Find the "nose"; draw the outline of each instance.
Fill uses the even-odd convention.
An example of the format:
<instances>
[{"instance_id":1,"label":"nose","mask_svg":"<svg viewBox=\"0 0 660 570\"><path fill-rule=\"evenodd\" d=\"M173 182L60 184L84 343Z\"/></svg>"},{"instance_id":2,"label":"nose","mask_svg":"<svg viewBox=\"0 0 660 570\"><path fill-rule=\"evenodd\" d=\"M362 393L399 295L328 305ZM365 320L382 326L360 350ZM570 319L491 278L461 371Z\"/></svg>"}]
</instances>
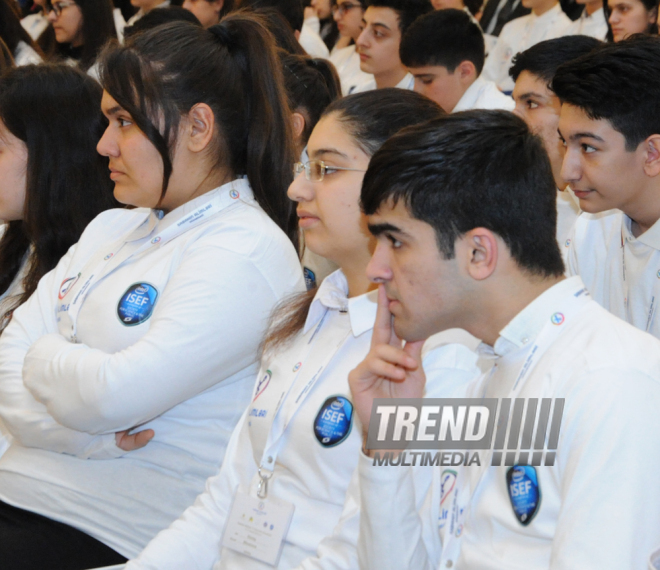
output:
<instances>
[{"instance_id":1,"label":"nose","mask_svg":"<svg viewBox=\"0 0 660 570\"><path fill-rule=\"evenodd\" d=\"M114 139L112 133L111 124L106 129L104 133L101 138L97 144L97 152L101 155L107 157L115 157L119 156L119 150L115 140Z\"/></svg>"},{"instance_id":2,"label":"nose","mask_svg":"<svg viewBox=\"0 0 660 570\"><path fill-rule=\"evenodd\" d=\"M53 23L57 18L57 16L54 9L53 11L52 9L48 12L47 13L47 20L51 23Z\"/></svg>"},{"instance_id":3,"label":"nose","mask_svg":"<svg viewBox=\"0 0 660 570\"><path fill-rule=\"evenodd\" d=\"M314 196L314 184L306 179L304 172L302 172L296 176L290 185L287 192L289 199L295 202L301 202L310 201Z\"/></svg>"},{"instance_id":4,"label":"nose","mask_svg":"<svg viewBox=\"0 0 660 570\"><path fill-rule=\"evenodd\" d=\"M191 0L185 0L182 5L183 8L190 11L192 8L192 4Z\"/></svg>"},{"instance_id":5,"label":"nose","mask_svg":"<svg viewBox=\"0 0 660 570\"><path fill-rule=\"evenodd\" d=\"M392 271L390 266L388 248L381 240L377 240L376 246L366 269L366 273L369 280L375 283L384 283L390 281L392 278Z\"/></svg>"},{"instance_id":6,"label":"nose","mask_svg":"<svg viewBox=\"0 0 660 570\"><path fill-rule=\"evenodd\" d=\"M513 111L513 113L522 119L525 120L524 108L522 103L517 103Z\"/></svg>"},{"instance_id":7,"label":"nose","mask_svg":"<svg viewBox=\"0 0 660 570\"><path fill-rule=\"evenodd\" d=\"M611 24L618 23L619 21L618 15L616 10L615 10L611 12L609 16L608 21Z\"/></svg>"},{"instance_id":8,"label":"nose","mask_svg":"<svg viewBox=\"0 0 660 570\"><path fill-rule=\"evenodd\" d=\"M569 184L577 182L581 179L581 169L579 152L577 149L565 148L565 151L562 163L561 174L562 179Z\"/></svg>"},{"instance_id":9,"label":"nose","mask_svg":"<svg viewBox=\"0 0 660 570\"><path fill-rule=\"evenodd\" d=\"M366 28L362 30L355 43L357 47L366 47L368 44L368 33Z\"/></svg>"}]
</instances>

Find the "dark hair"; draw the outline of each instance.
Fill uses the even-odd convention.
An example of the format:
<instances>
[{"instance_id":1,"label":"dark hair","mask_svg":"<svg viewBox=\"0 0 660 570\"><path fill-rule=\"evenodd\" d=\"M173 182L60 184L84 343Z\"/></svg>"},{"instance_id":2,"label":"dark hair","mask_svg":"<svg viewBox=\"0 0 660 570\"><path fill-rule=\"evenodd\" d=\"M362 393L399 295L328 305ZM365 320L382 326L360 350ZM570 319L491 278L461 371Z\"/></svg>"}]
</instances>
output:
<instances>
[{"instance_id":1,"label":"dark hair","mask_svg":"<svg viewBox=\"0 0 660 570\"><path fill-rule=\"evenodd\" d=\"M281 60L283 65L285 85L290 109L296 112L301 112L305 118L305 127L302 134L302 141L306 143L314 127L328 105L341 96L340 80L332 63L325 59L288 54L281 50Z\"/></svg>"},{"instance_id":2,"label":"dark hair","mask_svg":"<svg viewBox=\"0 0 660 570\"><path fill-rule=\"evenodd\" d=\"M581 35L572 35L543 41L524 51L520 52L513 57L512 65L508 72L515 83L520 75L524 70L543 80L546 84L550 85L559 67L565 63L576 59L602 46L603 42L592 37Z\"/></svg>"},{"instance_id":3,"label":"dark hair","mask_svg":"<svg viewBox=\"0 0 660 570\"><path fill-rule=\"evenodd\" d=\"M110 47L101 58L101 82L110 95L128 112L162 157L164 173L162 191L164 197L172 171L172 161L181 117L198 103L207 103L213 111L218 129L218 166L225 166L236 176L247 175L256 200L264 210L296 244L295 211L285 192L293 178L292 167L295 157L292 129L280 63L276 55L273 38L258 15L238 12L231 14L207 30L186 22L174 22L134 36L122 47ZM157 117L162 117L163 129L157 128Z\"/></svg>"},{"instance_id":4,"label":"dark hair","mask_svg":"<svg viewBox=\"0 0 660 570\"><path fill-rule=\"evenodd\" d=\"M14 63L13 56L11 52L4 41L0 37L0 75L6 70L14 67Z\"/></svg>"},{"instance_id":5,"label":"dark hair","mask_svg":"<svg viewBox=\"0 0 660 570\"><path fill-rule=\"evenodd\" d=\"M639 0L644 6L648 13L654 9L656 12L656 21L654 24L650 24L648 30L644 33L651 35L657 35L659 30L658 25L658 18L660 17L659 10L659 4L658 0ZM611 14L607 0L603 0L604 16L607 26L606 42L613 42L613 34L609 20Z\"/></svg>"},{"instance_id":6,"label":"dark hair","mask_svg":"<svg viewBox=\"0 0 660 570\"><path fill-rule=\"evenodd\" d=\"M117 38L114 22L113 11L113 5L111 0L75 0L82 13L82 26L83 44L80 49L74 48L68 44L58 45L58 52L60 56L66 58L71 57L79 62L80 67L86 71L94 64L102 48L109 40Z\"/></svg>"},{"instance_id":7,"label":"dark hair","mask_svg":"<svg viewBox=\"0 0 660 570\"><path fill-rule=\"evenodd\" d=\"M0 118L8 130L27 145L26 199L23 221L10 221L0 241L0 293L7 291L20 269L25 256L29 255L26 275L23 281L23 293L14 306L20 305L34 292L41 277L56 266L57 262L79 238L86 225L102 211L118 205L113 196L113 184L108 175L108 160L96 153L96 145L108 124L100 110L102 91L97 82L80 71L67 65L22 66L7 72L0 78Z\"/></svg>"},{"instance_id":8,"label":"dark hair","mask_svg":"<svg viewBox=\"0 0 660 570\"><path fill-rule=\"evenodd\" d=\"M630 38L614 44L606 44L601 48L559 67L552 82L551 87L561 101L580 108L592 119L606 119L619 132L625 137L627 151L633 151L644 140L651 135L660 133L660 101L656 95L660 89L660 37L637 34Z\"/></svg>"},{"instance_id":9,"label":"dark hair","mask_svg":"<svg viewBox=\"0 0 660 570\"><path fill-rule=\"evenodd\" d=\"M373 155L387 139L403 128L441 117L445 114L438 104L415 92L396 88L384 88L382 89L355 94L336 100L327 107L322 116L333 116L341 123L346 131L366 154ZM317 289L312 290L285 299L273 312L268 333L263 343L262 352L285 344L304 327L309 309Z\"/></svg>"},{"instance_id":10,"label":"dark hair","mask_svg":"<svg viewBox=\"0 0 660 570\"><path fill-rule=\"evenodd\" d=\"M395 11L399 19L399 28L402 35L406 32L409 26L419 17L434 10L430 0L367 0L367 7L380 7L389 8Z\"/></svg>"},{"instance_id":11,"label":"dark hair","mask_svg":"<svg viewBox=\"0 0 660 570\"><path fill-rule=\"evenodd\" d=\"M477 24L473 22L465 11L453 9L444 9L431 12L417 19L408 29L401 40L400 49L400 59L406 67L443 66L452 74L460 63L467 60L474 64L478 76L481 72L484 64L485 52L483 33Z\"/></svg>"},{"instance_id":12,"label":"dark hair","mask_svg":"<svg viewBox=\"0 0 660 570\"><path fill-rule=\"evenodd\" d=\"M14 0L0 0L0 39L4 40L6 45L14 56L18 45L21 41L32 47L37 53L41 54L41 50L34 42L30 36L20 23L20 14Z\"/></svg>"},{"instance_id":13,"label":"dark hair","mask_svg":"<svg viewBox=\"0 0 660 570\"><path fill-rule=\"evenodd\" d=\"M468 9L473 16L477 15L481 9L484 3L484 0L464 0L464 4Z\"/></svg>"},{"instance_id":14,"label":"dark hair","mask_svg":"<svg viewBox=\"0 0 660 570\"><path fill-rule=\"evenodd\" d=\"M273 8L279 11L289 24L294 31L301 31L304 20L304 10L302 0L241 0L240 8L248 8L251 10L257 10L265 8Z\"/></svg>"},{"instance_id":15,"label":"dark hair","mask_svg":"<svg viewBox=\"0 0 660 570\"><path fill-rule=\"evenodd\" d=\"M405 130L391 139L373 156L364 179L361 196L362 208L366 215L374 214L384 202L396 203L401 199L413 217L431 225L435 231L439 250L446 260L455 256L455 240L476 227L487 228L502 238L519 267L531 275L561 276L565 269L556 239L556 187L548 157L540 138L531 133L523 120L509 112L480 110L463 112Z\"/></svg>"},{"instance_id":16,"label":"dark hair","mask_svg":"<svg viewBox=\"0 0 660 570\"><path fill-rule=\"evenodd\" d=\"M296 54L306 56L307 54L294 35L294 31L289 23L282 14L281 12L274 8L260 8L253 11L263 17L264 23L273 36L277 47L291 54Z\"/></svg>"},{"instance_id":17,"label":"dark hair","mask_svg":"<svg viewBox=\"0 0 660 570\"><path fill-rule=\"evenodd\" d=\"M127 26L124 30L124 36L125 40L138 33L155 28L161 25L175 21L186 21L196 25L201 26L201 24L196 16L190 11L178 6L168 6L170 7L156 9L152 10L139 19L132 26Z\"/></svg>"}]
</instances>

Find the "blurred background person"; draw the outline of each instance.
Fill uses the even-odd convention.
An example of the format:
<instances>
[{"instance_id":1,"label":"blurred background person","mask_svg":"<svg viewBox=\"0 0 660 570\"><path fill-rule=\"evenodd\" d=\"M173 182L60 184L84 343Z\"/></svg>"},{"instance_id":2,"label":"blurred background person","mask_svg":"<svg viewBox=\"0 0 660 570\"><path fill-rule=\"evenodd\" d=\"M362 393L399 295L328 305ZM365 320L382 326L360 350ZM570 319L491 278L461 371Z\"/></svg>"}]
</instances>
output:
<instances>
[{"instance_id":1,"label":"blurred background person","mask_svg":"<svg viewBox=\"0 0 660 570\"><path fill-rule=\"evenodd\" d=\"M31 64L37 64L42 62L42 53L28 33L21 24L20 15L17 5L14 0L0 0L0 37L9 49L16 65L21 66Z\"/></svg>"},{"instance_id":2,"label":"blurred background person","mask_svg":"<svg viewBox=\"0 0 660 570\"><path fill-rule=\"evenodd\" d=\"M608 41L618 42L634 34L639 33L653 35L658 35L658 0L609 0L604 7L609 29L607 37Z\"/></svg>"}]
</instances>

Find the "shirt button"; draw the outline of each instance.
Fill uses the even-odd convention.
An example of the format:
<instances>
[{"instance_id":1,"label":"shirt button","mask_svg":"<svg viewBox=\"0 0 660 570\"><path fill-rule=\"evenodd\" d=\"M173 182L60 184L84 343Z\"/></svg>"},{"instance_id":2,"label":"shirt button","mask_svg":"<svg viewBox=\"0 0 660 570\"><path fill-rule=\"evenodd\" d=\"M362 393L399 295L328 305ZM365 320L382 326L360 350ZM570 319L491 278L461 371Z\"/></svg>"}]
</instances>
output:
<instances>
[{"instance_id":1,"label":"shirt button","mask_svg":"<svg viewBox=\"0 0 660 570\"><path fill-rule=\"evenodd\" d=\"M269 456L267 460L267 461L269 464L273 462L273 460L272 456Z\"/></svg>"},{"instance_id":2,"label":"shirt button","mask_svg":"<svg viewBox=\"0 0 660 570\"><path fill-rule=\"evenodd\" d=\"M453 564L452 560L447 560L445 565L447 568L451 568L453 565Z\"/></svg>"},{"instance_id":3,"label":"shirt button","mask_svg":"<svg viewBox=\"0 0 660 570\"><path fill-rule=\"evenodd\" d=\"M527 344L529 342L529 338L525 337L521 339L523 344Z\"/></svg>"}]
</instances>

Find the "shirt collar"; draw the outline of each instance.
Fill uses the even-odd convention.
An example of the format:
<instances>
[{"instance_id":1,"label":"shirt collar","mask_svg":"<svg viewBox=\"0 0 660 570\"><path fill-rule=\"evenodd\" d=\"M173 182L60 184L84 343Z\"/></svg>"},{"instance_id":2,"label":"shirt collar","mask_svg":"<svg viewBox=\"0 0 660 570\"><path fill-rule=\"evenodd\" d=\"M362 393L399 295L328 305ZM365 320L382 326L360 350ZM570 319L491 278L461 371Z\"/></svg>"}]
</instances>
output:
<instances>
[{"instance_id":1,"label":"shirt collar","mask_svg":"<svg viewBox=\"0 0 660 570\"><path fill-rule=\"evenodd\" d=\"M536 16L533 12L530 14L535 25L538 24L548 24L562 11L561 7L558 2L555 6L540 16Z\"/></svg>"},{"instance_id":2,"label":"shirt collar","mask_svg":"<svg viewBox=\"0 0 660 570\"><path fill-rule=\"evenodd\" d=\"M587 14L586 8L585 11L584 9L581 15L581 19L593 21L597 19L601 19L604 23L604 10L602 7L592 14Z\"/></svg>"},{"instance_id":3,"label":"shirt collar","mask_svg":"<svg viewBox=\"0 0 660 570\"><path fill-rule=\"evenodd\" d=\"M542 293L513 318L501 331L493 347L483 343L478 347L479 354L486 357L503 356L534 341L564 298L574 293L576 289L584 286L579 276L575 276L563 280Z\"/></svg>"},{"instance_id":4,"label":"shirt collar","mask_svg":"<svg viewBox=\"0 0 660 570\"><path fill-rule=\"evenodd\" d=\"M410 90L414 90L414 76L408 72L400 82L395 87L398 88Z\"/></svg>"},{"instance_id":5,"label":"shirt collar","mask_svg":"<svg viewBox=\"0 0 660 570\"><path fill-rule=\"evenodd\" d=\"M344 273L339 269L324 279L319 288L310 307L303 332L306 333L320 321L328 309L337 310L344 313L348 313L353 334L356 337L373 328L375 321L377 306L377 290L356 297L348 298L348 284Z\"/></svg>"},{"instance_id":6,"label":"shirt collar","mask_svg":"<svg viewBox=\"0 0 660 570\"><path fill-rule=\"evenodd\" d=\"M463 94L453 110L452 113L456 113L465 110L472 109L476 103L481 91L485 84L485 80L478 76L476 79Z\"/></svg>"},{"instance_id":7,"label":"shirt collar","mask_svg":"<svg viewBox=\"0 0 660 570\"><path fill-rule=\"evenodd\" d=\"M632 226L631 228L632 221L630 217L624 214L623 219L623 229L624 237L627 241L632 242L637 241L656 250L660 250L660 220L656 221L656 223L639 237L635 238L632 233Z\"/></svg>"}]
</instances>

